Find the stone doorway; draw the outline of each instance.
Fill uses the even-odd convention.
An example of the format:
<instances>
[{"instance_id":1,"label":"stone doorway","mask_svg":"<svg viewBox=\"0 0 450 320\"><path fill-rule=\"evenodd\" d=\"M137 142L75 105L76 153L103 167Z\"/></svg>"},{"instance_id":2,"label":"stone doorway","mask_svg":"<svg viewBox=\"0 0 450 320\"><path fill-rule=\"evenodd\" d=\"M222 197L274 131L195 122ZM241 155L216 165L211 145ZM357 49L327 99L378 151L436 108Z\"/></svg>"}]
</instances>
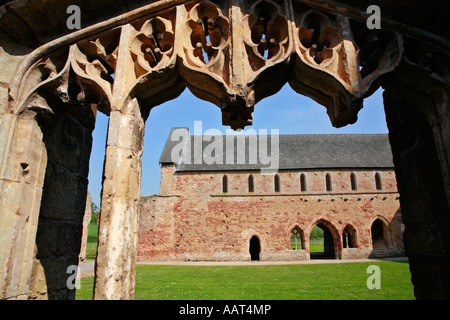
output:
<instances>
[{"instance_id":1,"label":"stone doorway","mask_svg":"<svg viewBox=\"0 0 450 320\"><path fill-rule=\"evenodd\" d=\"M260 259L260 253L261 249L260 242L259 238L257 236L253 236L250 240L250 245L249 250L252 262L253 261L259 261Z\"/></svg>"},{"instance_id":2,"label":"stone doorway","mask_svg":"<svg viewBox=\"0 0 450 320\"><path fill-rule=\"evenodd\" d=\"M388 245L386 232L385 227L386 227L382 220L378 219L376 219L373 223L371 227L372 250L371 257L382 257L388 254L389 254L389 247Z\"/></svg>"}]
</instances>

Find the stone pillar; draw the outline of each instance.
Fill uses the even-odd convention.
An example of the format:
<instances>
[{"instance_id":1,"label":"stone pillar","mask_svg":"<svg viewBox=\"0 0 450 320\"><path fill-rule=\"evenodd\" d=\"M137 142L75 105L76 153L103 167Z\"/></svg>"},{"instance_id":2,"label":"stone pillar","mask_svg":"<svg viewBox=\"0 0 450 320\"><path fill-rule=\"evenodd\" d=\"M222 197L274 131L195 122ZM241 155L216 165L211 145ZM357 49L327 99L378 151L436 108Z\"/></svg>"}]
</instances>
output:
<instances>
[{"instance_id":1,"label":"stone pillar","mask_svg":"<svg viewBox=\"0 0 450 320\"><path fill-rule=\"evenodd\" d=\"M89 162L92 144L92 131L94 127L94 118L92 110L88 105L83 106L79 105L71 114L63 116L49 133L44 132L44 142L46 146L48 159L36 238L37 253L35 258L40 261L45 273L47 289L49 299L66 299L71 300L75 299L75 288L67 284L68 279L73 273L69 267L78 265L82 234L83 218L85 212L88 182Z\"/></svg>"},{"instance_id":2,"label":"stone pillar","mask_svg":"<svg viewBox=\"0 0 450 320\"><path fill-rule=\"evenodd\" d=\"M132 99L121 111L112 111L110 114L107 145L106 149L98 240L98 250L96 263L94 297L96 299L133 299L135 283L135 266L137 255L138 220L140 203L141 159L143 145L144 127L144 121L141 116L139 105L136 99Z\"/></svg>"},{"instance_id":3,"label":"stone pillar","mask_svg":"<svg viewBox=\"0 0 450 320\"><path fill-rule=\"evenodd\" d=\"M448 98L439 100L429 95L424 95L421 100L417 95L418 90L404 91L395 84L396 90L388 89L384 92L384 101L390 141L392 149L405 231L404 235L405 247L409 259L415 295L417 299L450 299L450 221L449 198L450 184L448 178L448 169L449 163L447 157L450 151L450 141L447 133L442 132L449 126ZM447 115L439 114L439 110L446 110Z\"/></svg>"},{"instance_id":4,"label":"stone pillar","mask_svg":"<svg viewBox=\"0 0 450 320\"><path fill-rule=\"evenodd\" d=\"M0 120L0 253L0 299L28 299L33 268L33 261L35 254L35 240L47 158L45 147L42 141L42 132L34 117L34 112L26 112L21 117L11 114L5 114Z\"/></svg>"}]
</instances>

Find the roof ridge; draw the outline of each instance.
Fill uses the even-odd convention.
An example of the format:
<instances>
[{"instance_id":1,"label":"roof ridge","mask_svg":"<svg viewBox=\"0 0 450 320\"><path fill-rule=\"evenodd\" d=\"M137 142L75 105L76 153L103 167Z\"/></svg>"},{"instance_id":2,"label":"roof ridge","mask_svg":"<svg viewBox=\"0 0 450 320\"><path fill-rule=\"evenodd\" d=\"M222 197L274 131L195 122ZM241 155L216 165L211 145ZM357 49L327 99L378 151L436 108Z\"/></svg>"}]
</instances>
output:
<instances>
[{"instance_id":1,"label":"roof ridge","mask_svg":"<svg viewBox=\"0 0 450 320\"><path fill-rule=\"evenodd\" d=\"M160 157L160 163L175 163L178 171L256 170L264 168L269 160L277 163L279 169L343 168L393 168L392 155L389 142L388 134L347 134L282 134L276 139L272 139L273 135L267 135L266 148L260 146L260 135L256 134L246 135L190 135L186 131L179 134L177 141L172 141L170 134ZM179 158L172 160L172 151L175 147L180 154ZM195 137L211 137L210 142L203 139L195 139ZM236 137L243 139L246 143L239 143ZM221 141L218 145L215 137L222 137ZM179 160L185 155L184 162ZM231 145L229 137L233 137Z\"/></svg>"}]
</instances>

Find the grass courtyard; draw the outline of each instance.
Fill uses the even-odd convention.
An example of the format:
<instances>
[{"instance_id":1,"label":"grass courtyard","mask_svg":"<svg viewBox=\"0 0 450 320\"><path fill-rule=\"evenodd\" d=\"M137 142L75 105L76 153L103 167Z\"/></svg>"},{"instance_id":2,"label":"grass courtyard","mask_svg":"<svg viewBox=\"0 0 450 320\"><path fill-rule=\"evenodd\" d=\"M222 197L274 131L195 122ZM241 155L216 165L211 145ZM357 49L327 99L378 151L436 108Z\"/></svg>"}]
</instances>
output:
<instances>
[{"instance_id":1,"label":"grass courtyard","mask_svg":"<svg viewBox=\"0 0 450 320\"><path fill-rule=\"evenodd\" d=\"M414 299L408 262L378 261L365 263L308 264L302 265L288 265L214 266L181 266L159 265L138 265L136 269L136 281L135 300L336 300L405 300ZM81 278L81 287L77 292L77 300L92 300L93 277ZM372 274L367 272L367 268L372 265L377 265L381 270L380 283L380 289L367 289L367 280Z\"/></svg>"},{"instance_id":2,"label":"grass courtyard","mask_svg":"<svg viewBox=\"0 0 450 320\"><path fill-rule=\"evenodd\" d=\"M96 256L97 247L98 229L98 225L94 223L89 224L88 232L88 236L86 246L86 259L89 260L94 260Z\"/></svg>"}]
</instances>

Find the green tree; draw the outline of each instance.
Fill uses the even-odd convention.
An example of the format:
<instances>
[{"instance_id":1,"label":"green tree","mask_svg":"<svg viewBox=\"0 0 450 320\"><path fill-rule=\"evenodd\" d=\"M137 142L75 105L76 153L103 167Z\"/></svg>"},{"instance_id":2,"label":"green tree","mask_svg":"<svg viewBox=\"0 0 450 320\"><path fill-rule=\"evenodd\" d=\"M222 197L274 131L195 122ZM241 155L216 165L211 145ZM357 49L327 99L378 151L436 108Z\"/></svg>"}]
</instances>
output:
<instances>
[{"instance_id":1,"label":"green tree","mask_svg":"<svg viewBox=\"0 0 450 320\"><path fill-rule=\"evenodd\" d=\"M99 207L93 202L92 201L91 208L91 223L99 224L98 223L99 211L100 211Z\"/></svg>"},{"instance_id":2,"label":"green tree","mask_svg":"<svg viewBox=\"0 0 450 320\"><path fill-rule=\"evenodd\" d=\"M320 227L316 226L317 227L314 227L311 233L311 234L310 238L317 239L315 238L322 239L324 237L324 233L322 229Z\"/></svg>"}]
</instances>

